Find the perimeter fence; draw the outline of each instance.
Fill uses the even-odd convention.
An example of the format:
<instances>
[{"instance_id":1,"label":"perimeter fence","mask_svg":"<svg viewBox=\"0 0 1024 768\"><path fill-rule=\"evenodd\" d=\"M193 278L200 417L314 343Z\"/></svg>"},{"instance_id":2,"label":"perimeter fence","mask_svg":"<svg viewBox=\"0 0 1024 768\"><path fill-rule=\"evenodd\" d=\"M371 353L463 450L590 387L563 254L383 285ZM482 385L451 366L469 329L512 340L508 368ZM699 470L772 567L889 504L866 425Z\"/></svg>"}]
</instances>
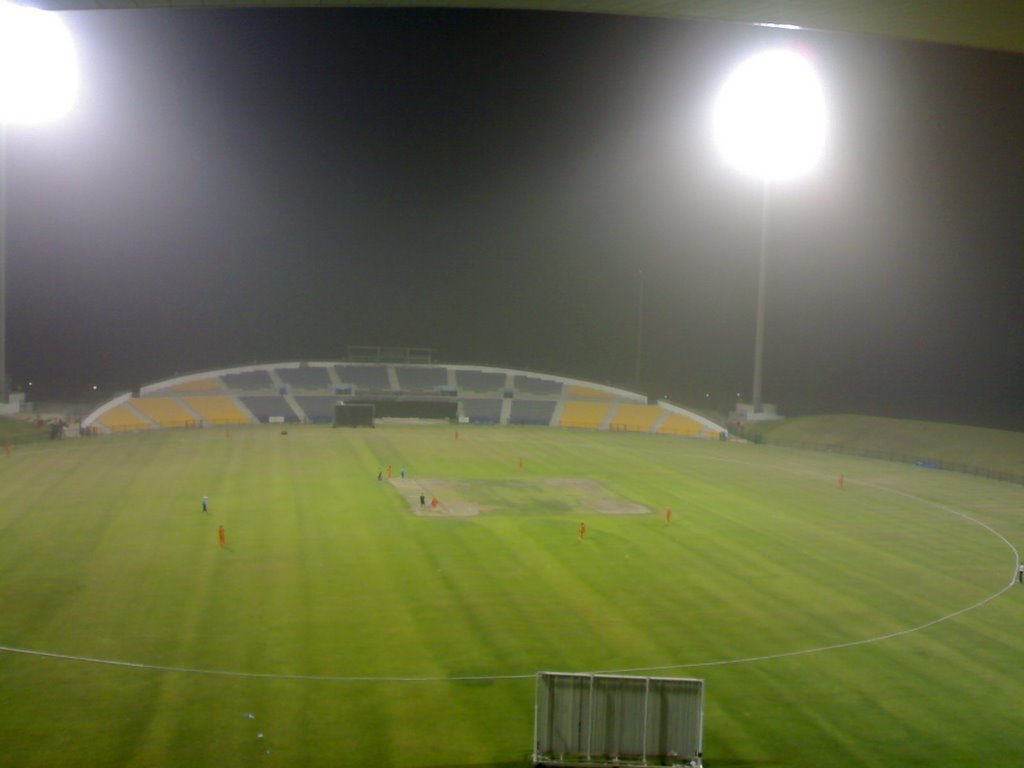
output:
<instances>
[{"instance_id":1,"label":"perimeter fence","mask_svg":"<svg viewBox=\"0 0 1024 768\"><path fill-rule=\"evenodd\" d=\"M863 447L846 446L838 447L822 443L779 439L771 438L758 441L775 446L884 460L914 465L927 470L938 470L962 473L1024 486L1024 471L1017 472L940 459Z\"/></svg>"}]
</instances>

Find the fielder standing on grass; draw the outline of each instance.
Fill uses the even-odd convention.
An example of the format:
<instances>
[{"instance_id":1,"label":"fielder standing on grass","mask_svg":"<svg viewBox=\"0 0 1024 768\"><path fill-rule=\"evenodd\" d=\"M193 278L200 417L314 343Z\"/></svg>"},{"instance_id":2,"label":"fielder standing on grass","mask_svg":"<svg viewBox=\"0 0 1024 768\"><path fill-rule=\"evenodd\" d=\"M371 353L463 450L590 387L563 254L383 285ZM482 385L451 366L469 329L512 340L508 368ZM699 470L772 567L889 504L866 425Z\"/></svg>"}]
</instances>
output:
<instances>
[{"instance_id":1,"label":"fielder standing on grass","mask_svg":"<svg viewBox=\"0 0 1024 768\"><path fill-rule=\"evenodd\" d=\"M205 494L202 498L202 511L207 513L208 509L208 498Z\"/></svg>"},{"instance_id":2,"label":"fielder standing on grass","mask_svg":"<svg viewBox=\"0 0 1024 768\"><path fill-rule=\"evenodd\" d=\"M1019 583L1024 583L1024 563L1020 563L1018 567L1018 579Z\"/></svg>"}]
</instances>

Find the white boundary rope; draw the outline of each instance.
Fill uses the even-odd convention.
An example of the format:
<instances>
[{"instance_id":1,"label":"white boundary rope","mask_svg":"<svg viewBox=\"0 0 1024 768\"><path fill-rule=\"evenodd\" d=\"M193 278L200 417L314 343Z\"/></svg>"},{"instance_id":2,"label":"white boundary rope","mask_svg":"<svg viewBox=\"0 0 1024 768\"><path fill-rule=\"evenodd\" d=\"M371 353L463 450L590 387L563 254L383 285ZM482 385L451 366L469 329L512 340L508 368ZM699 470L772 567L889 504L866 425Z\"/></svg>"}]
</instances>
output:
<instances>
[{"instance_id":1,"label":"white boundary rope","mask_svg":"<svg viewBox=\"0 0 1024 768\"><path fill-rule=\"evenodd\" d=\"M998 598L1014 586L1021 560L1018 550L1001 534L990 526L962 512L938 503L925 500L902 491L864 483L865 486L903 496L960 517L987 530L1001 540L1013 552L1015 560L1014 571L1008 583L996 592L974 604L917 626L869 638L813 648L743 658L652 667L606 670L607 673L624 673L702 668L721 666L795 657L871 644L912 634L929 628L979 608Z\"/></svg>"},{"instance_id":2,"label":"white boundary rope","mask_svg":"<svg viewBox=\"0 0 1024 768\"><path fill-rule=\"evenodd\" d=\"M796 657L867 645L909 635L929 628L982 607L1001 596L1014 586L1021 560L1020 553L1009 540L991 526L957 509L898 490L869 483L860 483L867 487L901 496L959 517L988 531L1005 544L1013 554L1015 561L1014 570L1008 583L997 591L978 602L917 626L873 637L825 646L739 658L654 666L585 671L597 673L634 673L706 668L758 662ZM505 681L535 679L536 673L493 675L446 676L378 676L316 675L285 673L267 673L171 666L73 655L0 645L0 652L50 659L149 671L238 678L348 683L419 683Z\"/></svg>"}]
</instances>

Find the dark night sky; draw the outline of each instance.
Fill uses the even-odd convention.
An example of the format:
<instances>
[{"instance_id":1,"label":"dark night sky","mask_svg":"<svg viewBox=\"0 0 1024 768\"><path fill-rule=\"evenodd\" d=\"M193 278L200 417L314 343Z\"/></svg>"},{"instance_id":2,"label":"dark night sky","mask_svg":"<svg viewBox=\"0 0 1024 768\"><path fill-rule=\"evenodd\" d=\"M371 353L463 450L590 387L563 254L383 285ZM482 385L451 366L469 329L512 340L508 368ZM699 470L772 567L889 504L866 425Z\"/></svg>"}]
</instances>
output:
<instances>
[{"instance_id":1,"label":"dark night sky","mask_svg":"<svg viewBox=\"0 0 1024 768\"><path fill-rule=\"evenodd\" d=\"M84 90L72 115L51 126L8 129L8 370L16 387L32 380L35 397L83 395L94 382L103 396L179 373L257 361L342 359L349 344L434 346L443 360L531 368L626 386L695 406L727 407L751 387L760 208L759 185L725 168L711 146L708 109L720 81L741 57L772 43L797 43L815 59L829 93L833 132L825 163L808 177L773 190L770 215L764 394L785 413L856 412L1024 428L1024 56L826 33L796 33L734 25L547 13L386 10L84 11L65 15L79 46ZM640 269L644 286L641 383L634 385Z\"/></svg>"}]
</instances>

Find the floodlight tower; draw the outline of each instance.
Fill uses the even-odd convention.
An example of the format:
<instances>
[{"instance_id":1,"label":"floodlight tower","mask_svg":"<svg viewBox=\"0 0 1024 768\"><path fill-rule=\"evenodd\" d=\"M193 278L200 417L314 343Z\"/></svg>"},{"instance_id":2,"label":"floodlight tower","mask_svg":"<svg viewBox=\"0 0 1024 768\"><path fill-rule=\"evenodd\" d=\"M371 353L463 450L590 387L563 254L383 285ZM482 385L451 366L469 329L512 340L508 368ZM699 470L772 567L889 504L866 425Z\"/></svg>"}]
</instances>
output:
<instances>
[{"instance_id":1,"label":"floodlight tower","mask_svg":"<svg viewBox=\"0 0 1024 768\"><path fill-rule=\"evenodd\" d=\"M712 113L714 141L726 162L738 170L761 181L762 195L757 317L755 344L752 414L761 413L768 210L769 191L772 184L794 179L810 171L823 154L827 132L827 113L823 88L817 74L808 60L797 52L787 49L770 49L757 54L739 64L727 78L717 96Z\"/></svg>"},{"instance_id":2,"label":"floodlight tower","mask_svg":"<svg viewBox=\"0 0 1024 768\"><path fill-rule=\"evenodd\" d=\"M5 340L6 336L6 315L5 298L6 236L7 126L17 124L36 124L55 120L67 112L75 100L78 87L77 63L73 41L61 18L58 14L21 6L0 0L0 406L6 405L8 398Z\"/></svg>"}]
</instances>

